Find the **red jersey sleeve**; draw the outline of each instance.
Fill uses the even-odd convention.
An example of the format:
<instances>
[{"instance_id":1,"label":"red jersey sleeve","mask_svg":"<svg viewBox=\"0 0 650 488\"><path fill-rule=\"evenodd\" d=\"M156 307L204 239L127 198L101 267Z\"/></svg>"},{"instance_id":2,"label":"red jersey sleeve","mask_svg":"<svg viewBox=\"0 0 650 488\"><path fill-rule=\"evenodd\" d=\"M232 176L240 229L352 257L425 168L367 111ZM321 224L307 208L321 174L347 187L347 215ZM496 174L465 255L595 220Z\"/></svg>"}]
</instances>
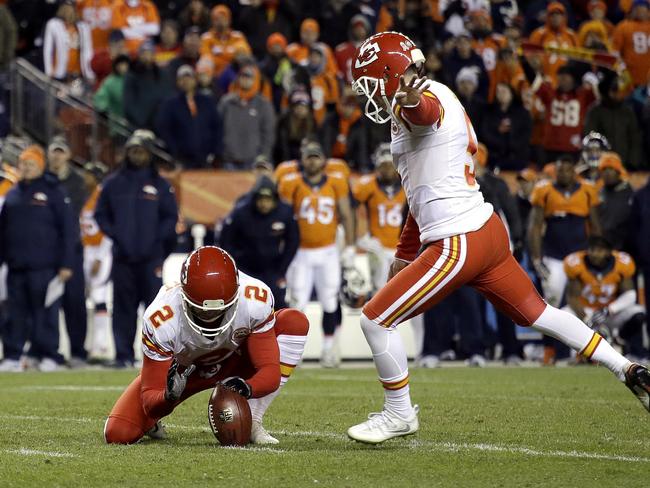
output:
<instances>
[{"instance_id":1,"label":"red jersey sleeve","mask_svg":"<svg viewBox=\"0 0 650 488\"><path fill-rule=\"evenodd\" d=\"M411 262L416 258L420 245L420 235L419 228L415 220L410 213L409 213L406 221L401 233L395 256L396 258Z\"/></svg>"},{"instance_id":2,"label":"red jersey sleeve","mask_svg":"<svg viewBox=\"0 0 650 488\"><path fill-rule=\"evenodd\" d=\"M426 90L421 96L419 103L414 107L402 107L401 113L407 121L415 125L427 126L436 124L440 119L443 110L439 100L436 96Z\"/></svg>"},{"instance_id":3,"label":"red jersey sleeve","mask_svg":"<svg viewBox=\"0 0 650 488\"><path fill-rule=\"evenodd\" d=\"M172 359L165 361L160 361L154 360L144 355L141 376L141 395L144 412L151 418L160 418L170 414L175 406L175 403L168 402L164 397L166 386L167 375Z\"/></svg>"},{"instance_id":4,"label":"red jersey sleeve","mask_svg":"<svg viewBox=\"0 0 650 488\"><path fill-rule=\"evenodd\" d=\"M252 390L252 398L259 398L268 395L279 388L281 378L279 350L274 329L271 329L266 332L251 334L247 340L248 352L252 365L256 372L247 382L250 386Z\"/></svg>"}]
</instances>

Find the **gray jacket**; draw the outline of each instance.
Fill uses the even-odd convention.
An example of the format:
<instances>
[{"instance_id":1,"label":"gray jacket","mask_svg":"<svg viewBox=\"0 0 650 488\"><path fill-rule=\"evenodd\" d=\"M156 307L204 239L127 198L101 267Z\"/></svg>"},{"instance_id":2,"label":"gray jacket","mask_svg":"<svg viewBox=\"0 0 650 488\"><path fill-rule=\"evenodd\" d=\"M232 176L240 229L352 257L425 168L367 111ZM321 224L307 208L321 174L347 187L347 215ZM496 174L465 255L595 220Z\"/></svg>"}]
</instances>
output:
<instances>
[{"instance_id":1,"label":"gray jacket","mask_svg":"<svg viewBox=\"0 0 650 488\"><path fill-rule=\"evenodd\" d=\"M226 166L233 166L238 169L249 169L257 155L263 154L270 157L275 140L275 125L276 119L272 104L262 96L258 94L247 102L242 101L237 93L231 93L222 97L218 106L218 111L223 123L223 161Z\"/></svg>"}]
</instances>

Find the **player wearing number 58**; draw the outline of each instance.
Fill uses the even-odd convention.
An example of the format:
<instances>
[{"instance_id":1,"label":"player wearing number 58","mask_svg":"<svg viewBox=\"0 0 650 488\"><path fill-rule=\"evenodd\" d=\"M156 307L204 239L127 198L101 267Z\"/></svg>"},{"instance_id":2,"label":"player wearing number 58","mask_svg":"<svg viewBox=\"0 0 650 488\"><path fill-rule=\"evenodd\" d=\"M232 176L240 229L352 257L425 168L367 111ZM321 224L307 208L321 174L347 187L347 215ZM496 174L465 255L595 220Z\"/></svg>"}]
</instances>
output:
<instances>
[{"instance_id":1,"label":"player wearing number 58","mask_svg":"<svg viewBox=\"0 0 650 488\"><path fill-rule=\"evenodd\" d=\"M166 249L170 241L174 241L178 210L173 188L158 173L153 163L150 145L154 135L148 131L137 131L127 139L124 166L105 180L95 211L95 218L100 228L113 242L113 264L112 273L114 302L113 311L113 332L116 352L115 364L118 368L132 366L134 361L134 342L137 325L137 310L140 303L150 304L162 284L162 264L166 256Z\"/></svg>"},{"instance_id":2,"label":"player wearing number 58","mask_svg":"<svg viewBox=\"0 0 650 488\"><path fill-rule=\"evenodd\" d=\"M146 434L154 438L165 437L165 432L158 420L168 415L188 397L222 383L248 399L252 418L251 441L256 444L275 444L279 442L262 427L263 415L302 358L309 326L306 316L297 310L287 309L274 312L274 298L268 286L238 270L233 258L223 249L213 246L204 246L189 254L181 269L180 283L163 287L145 312L142 336L143 364L141 373L127 388L115 404L105 424L104 435L107 443L135 443Z\"/></svg>"}]
</instances>

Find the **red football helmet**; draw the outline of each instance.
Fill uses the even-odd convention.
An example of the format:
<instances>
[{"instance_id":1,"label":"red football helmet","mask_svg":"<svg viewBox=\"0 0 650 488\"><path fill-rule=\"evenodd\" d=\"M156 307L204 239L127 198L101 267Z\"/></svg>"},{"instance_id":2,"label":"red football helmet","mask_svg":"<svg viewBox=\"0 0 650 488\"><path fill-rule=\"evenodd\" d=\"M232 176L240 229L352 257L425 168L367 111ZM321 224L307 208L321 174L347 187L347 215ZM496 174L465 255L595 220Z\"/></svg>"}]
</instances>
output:
<instances>
[{"instance_id":1,"label":"red football helmet","mask_svg":"<svg viewBox=\"0 0 650 488\"><path fill-rule=\"evenodd\" d=\"M364 109L366 116L377 123L383 124L391 119L391 102L399 87L399 80L409 67L414 65L419 71L424 64L425 59L422 53L408 37L400 33L394 32L383 32L374 35L365 40L357 49L352 67L352 75L354 79L352 86L357 95L364 95L368 98ZM378 100L383 101L384 107L380 106Z\"/></svg>"},{"instance_id":2,"label":"red football helmet","mask_svg":"<svg viewBox=\"0 0 650 488\"><path fill-rule=\"evenodd\" d=\"M207 338L213 338L228 330L234 319L237 310L239 289L238 270L232 257L224 250L215 246L202 246L191 253L184 262L181 271L181 292L183 300L183 310L190 326L193 330ZM229 313L232 308L232 314Z\"/></svg>"}]
</instances>

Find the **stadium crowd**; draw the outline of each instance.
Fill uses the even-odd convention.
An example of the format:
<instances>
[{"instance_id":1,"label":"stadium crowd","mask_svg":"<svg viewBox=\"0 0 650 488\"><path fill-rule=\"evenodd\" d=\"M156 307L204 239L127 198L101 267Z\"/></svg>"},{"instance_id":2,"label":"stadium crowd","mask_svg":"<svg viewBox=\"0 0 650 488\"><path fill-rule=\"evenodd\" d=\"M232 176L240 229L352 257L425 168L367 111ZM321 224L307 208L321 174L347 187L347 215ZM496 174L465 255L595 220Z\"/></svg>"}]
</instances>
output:
<instances>
[{"instance_id":1,"label":"stadium crowd","mask_svg":"<svg viewBox=\"0 0 650 488\"><path fill-rule=\"evenodd\" d=\"M425 52L425 76L451 86L463 104L481 143L474 157L474 178L508 227L514 255L536 280L549 304L565 306L638 358L649 357L646 312L650 269L650 183L633 190L629 173L650 168L650 2L646 0L536 0L329 0L321 3L293 0L168 1L136 0L84 0L55 2L0 0L0 138L10 134L11 61L17 56L27 59L107 117L109 142L121 146L110 122L125 120L133 130L127 141L106 161L82 164L70 142L72 131L62 123L62 136L25 147L15 166L4 163L0 175L0 261L8 271L1 329L4 351L3 370L56 369L64 362L59 354L58 309L62 306L70 342L70 366L82 366L91 358L104 358L112 321L116 367L133 365L138 306L151 303L162 283L161 265L186 234L172 187L159 173L154 147L169 153L176 169L252 170L258 179L252 190L234 203L232 212L216 229L214 241L232 253L242 270L269 283L279 307L287 299L300 310L315 294L323 309L323 366L339 364L337 332L342 320L341 303L355 307L385 282L407 208L388 146L390 125L371 124L352 89L350 66L357 47L372 33L393 30L405 33ZM425 315L418 365L435 368L441 360L459 357L478 367L493 356L515 365L526 355L513 323L493 310L474 290L463 288ZM546 365L568 357L568 351L546 338L541 359ZM368 254L372 279L366 288L354 265L359 250ZM86 351L86 297L94 303L91 351ZM46 294L55 277L66 284L63 296L44 306ZM517 189L507 186L503 173L515 172ZM112 320L107 306L110 279L113 283ZM358 220L367 220L367 235L358 236Z\"/></svg>"}]
</instances>

